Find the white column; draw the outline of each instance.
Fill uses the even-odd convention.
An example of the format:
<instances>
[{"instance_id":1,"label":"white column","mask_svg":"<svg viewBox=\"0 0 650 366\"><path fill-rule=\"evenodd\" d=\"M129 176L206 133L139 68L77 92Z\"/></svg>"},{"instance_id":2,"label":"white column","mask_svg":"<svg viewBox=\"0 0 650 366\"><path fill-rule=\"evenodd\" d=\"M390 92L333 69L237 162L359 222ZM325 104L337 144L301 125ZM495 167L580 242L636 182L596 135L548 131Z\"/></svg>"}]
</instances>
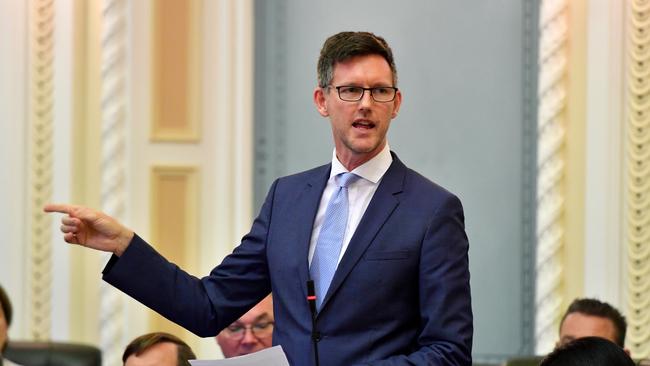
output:
<instances>
[{"instance_id":1,"label":"white column","mask_svg":"<svg viewBox=\"0 0 650 366\"><path fill-rule=\"evenodd\" d=\"M619 116L625 127L622 140L623 146L621 153L626 164L622 167L624 199L622 203L624 215L622 235L624 245L620 245L620 250L628 249L620 255L623 259L623 283L621 296L624 300L628 326L626 344L634 356L640 358L648 358L650 354L650 332L648 325L650 295L647 290L650 286L650 242L648 238L650 234L650 177L647 170L650 165L650 102L648 90L650 83L650 60L647 52L650 47L650 40L647 35L650 31L647 3L640 1L628 1L626 16L619 15L611 24L619 30L623 27L627 46L622 48L622 53L626 56L624 80L616 79L619 83L619 91L624 91L625 98L624 111ZM626 23L621 27L620 19L626 19ZM619 65L620 57L611 64Z\"/></svg>"},{"instance_id":2,"label":"white column","mask_svg":"<svg viewBox=\"0 0 650 366\"><path fill-rule=\"evenodd\" d=\"M253 172L253 79L254 41L253 37L254 15L253 1L249 0L205 1L203 16L203 119L206 126L206 143L203 147L206 155L212 157L210 167L205 175L203 196L209 203L202 206L202 214L206 219L201 226L203 239L199 266L202 273L206 273L237 245L242 235L249 231L252 220ZM208 338L201 341L199 353L206 356L218 354L218 347L213 339Z\"/></svg>"},{"instance_id":3,"label":"white column","mask_svg":"<svg viewBox=\"0 0 650 366\"><path fill-rule=\"evenodd\" d=\"M566 105L567 91L566 84L568 27L567 0L545 0L541 2L539 27L540 31L539 51L538 108L538 133L537 226L535 323L535 353L544 354L551 350L557 338L557 322L561 315L563 298L562 275L563 267L562 254L565 238L565 222L564 218L565 200L564 180L566 165L564 150L566 130Z\"/></svg>"},{"instance_id":4,"label":"white column","mask_svg":"<svg viewBox=\"0 0 650 366\"><path fill-rule=\"evenodd\" d=\"M604 0L588 2L587 73L586 120L586 150L585 231L585 291L584 296L598 298L622 309L624 304L620 298L623 286L621 279L621 254L623 249L621 229L622 217L621 163L624 158L621 151L622 127L622 103L624 92L622 88L623 68L623 14L624 2L617 0Z\"/></svg>"},{"instance_id":5,"label":"white column","mask_svg":"<svg viewBox=\"0 0 650 366\"><path fill-rule=\"evenodd\" d=\"M127 123L127 37L128 29L126 5L124 0L104 0L102 8L101 65L101 114L102 118L101 139L101 210L119 221L124 222L126 211L126 173L127 169L125 124ZM100 344L103 355L103 366L120 366L121 356L126 343L125 328L124 295L102 280L100 284L101 307L99 324Z\"/></svg>"},{"instance_id":6,"label":"white column","mask_svg":"<svg viewBox=\"0 0 650 366\"><path fill-rule=\"evenodd\" d=\"M28 71L29 89L29 114L28 118L29 124L28 136L29 140L29 170L28 174L29 190L28 194L29 260L30 307L27 307L30 318L29 337L38 340L47 340L51 337L52 281L52 272L51 229L52 217L43 213L41 207L52 199L53 121L54 60L55 4L54 0L31 0L29 11L29 67Z\"/></svg>"}]
</instances>

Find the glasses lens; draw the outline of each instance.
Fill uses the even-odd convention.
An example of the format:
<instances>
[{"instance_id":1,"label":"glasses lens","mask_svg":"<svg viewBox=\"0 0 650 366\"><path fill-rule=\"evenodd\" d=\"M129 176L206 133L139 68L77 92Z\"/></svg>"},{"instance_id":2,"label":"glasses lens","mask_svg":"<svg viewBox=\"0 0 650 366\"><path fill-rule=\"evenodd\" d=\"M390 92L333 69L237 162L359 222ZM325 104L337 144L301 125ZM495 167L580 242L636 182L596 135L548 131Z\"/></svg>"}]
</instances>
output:
<instances>
[{"instance_id":1,"label":"glasses lens","mask_svg":"<svg viewBox=\"0 0 650 366\"><path fill-rule=\"evenodd\" d=\"M226 334L231 338L237 340L241 339L244 335L246 330L246 327L238 325L232 325L226 328Z\"/></svg>"},{"instance_id":2,"label":"glasses lens","mask_svg":"<svg viewBox=\"0 0 650 366\"><path fill-rule=\"evenodd\" d=\"M357 101L361 99L364 92L364 89L360 87L350 86L343 86L338 88L339 97L343 100L346 101Z\"/></svg>"},{"instance_id":3,"label":"glasses lens","mask_svg":"<svg viewBox=\"0 0 650 366\"><path fill-rule=\"evenodd\" d=\"M252 325L251 330L256 337L261 338L265 338L271 335L273 331L273 323L271 322L266 322L264 323L259 323Z\"/></svg>"},{"instance_id":4,"label":"glasses lens","mask_svg":"<svg viewBox=\"0 0 650 366\"><path fill-rule=\"evenodd\" d=\"M378 102L389 102L395 99L396 92L396 88L392 87L384 87L366 88L355 86L339 86L335 88L339 91L338 92L339 98L344 101L356 102L362 99L365 91L367 90L370 92L372 99Z\"/></svg>"},{"instance_id":5,"label":"glasses lens","mask_svg":"<svg viewBox=\"0 0 650 366\"><path fill-rule=\"evenodd\" d=\"M226 333L231 339L239 341L244 338L246 331L249 329L253 336L261 339L268 337L272 334L273 330L273 322L266 322L262 323L257 323L250 326L238 325L232 325L226 328Z\"/></svg>"},{"instance_id":6,"label":"glasses lens","mask_svg":"<svg viewBox=\"0 0 650 366\"><path fill-rule=\"evenodd\" d=\"M382 102L388 102L393 100L396 92L394 88L390 87L377 87L371 89L372 96L375 101Z\"/></svg>"}]
</instances>

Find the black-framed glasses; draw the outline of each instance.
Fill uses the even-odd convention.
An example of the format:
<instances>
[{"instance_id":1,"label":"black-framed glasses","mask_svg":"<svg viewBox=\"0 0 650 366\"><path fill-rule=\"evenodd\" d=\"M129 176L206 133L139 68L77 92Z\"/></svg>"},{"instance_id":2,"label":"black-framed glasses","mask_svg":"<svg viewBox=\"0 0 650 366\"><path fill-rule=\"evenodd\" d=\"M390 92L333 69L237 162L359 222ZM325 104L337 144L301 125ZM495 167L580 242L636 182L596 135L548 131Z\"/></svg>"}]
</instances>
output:
<instances>
[{"instance_id":1,"label":"black-framed glasses","mask_svg":"<svg viewBox=\"0 0 650 366\"><path fill-rule=\"evenodd\" d=\"M337 90L339 98L344 101L353 102L361 101L366 91L369 91L373 100L377 102L390 102L394 100L398 89L397 87L391 87L387 86L367 88L356 86L332 86Z\"/></svg>"},{"instance_id":2,"label":"black-framed glasses","mask_svg":"<svg viewBox=\"0 0 650 366\"><path fill-rule=\"evenodd\" d=\"M263 339L268 337L272 335L273 331L274 321L269 321L267 322L261 322L252 324L248 326L236 323L229 326L225 329L225 334L230 338L234 340L238 341L243 339L247 330L249 330L252 334L254 336L259 339Z\"/></svg>"}]
</instances>

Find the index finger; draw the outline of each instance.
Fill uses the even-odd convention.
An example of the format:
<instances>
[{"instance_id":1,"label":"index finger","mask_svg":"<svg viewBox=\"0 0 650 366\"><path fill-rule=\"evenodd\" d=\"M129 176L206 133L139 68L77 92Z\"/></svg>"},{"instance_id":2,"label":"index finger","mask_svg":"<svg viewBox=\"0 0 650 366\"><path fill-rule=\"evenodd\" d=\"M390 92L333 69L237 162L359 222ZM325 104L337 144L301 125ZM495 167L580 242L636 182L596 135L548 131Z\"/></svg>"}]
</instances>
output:
<instances>
[{"instance_id":1,"label":"index finger","mask_svg":"<svg viewBox=\"0 0 650 366\"><path fill-rule=\"evenodd\" d=\"M46 204L43 208L44 213L45 212L56 212L68 214L72 214L73 212L77 207L77 206L66 204L59 204L49 203L51 204Z\"/></svg>"}]
</instances>

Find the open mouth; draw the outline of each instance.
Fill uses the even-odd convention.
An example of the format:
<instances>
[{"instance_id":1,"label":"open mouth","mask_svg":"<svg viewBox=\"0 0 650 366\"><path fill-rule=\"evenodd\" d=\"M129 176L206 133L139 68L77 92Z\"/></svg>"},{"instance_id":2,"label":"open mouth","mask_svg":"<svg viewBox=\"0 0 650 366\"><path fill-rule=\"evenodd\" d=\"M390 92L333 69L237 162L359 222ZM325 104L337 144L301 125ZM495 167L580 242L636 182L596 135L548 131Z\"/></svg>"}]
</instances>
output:
<instances>
[{"instance_id":1,"label":"open mouth","mask_svg":"<svg viewBox=\"0 0 650 366\"><path fill-rule=\"evenodd\" d=\"M375 127L375 123L371 122L373 121L363 120L355 120L352 125L354 128L367 129L371 129Z\"/></svg>"}]
</instances>

